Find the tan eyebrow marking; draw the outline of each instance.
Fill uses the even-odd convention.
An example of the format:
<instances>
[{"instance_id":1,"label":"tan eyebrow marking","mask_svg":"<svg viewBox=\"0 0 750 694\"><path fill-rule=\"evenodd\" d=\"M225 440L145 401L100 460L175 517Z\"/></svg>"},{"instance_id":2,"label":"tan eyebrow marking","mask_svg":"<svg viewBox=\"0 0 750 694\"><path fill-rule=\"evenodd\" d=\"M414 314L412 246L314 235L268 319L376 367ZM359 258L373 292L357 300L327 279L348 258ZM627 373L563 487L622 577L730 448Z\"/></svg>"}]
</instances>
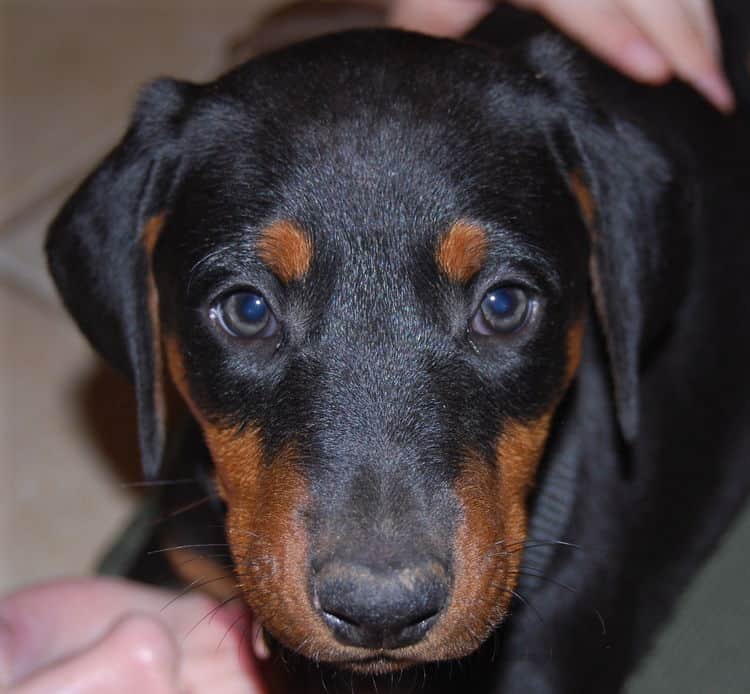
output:
<instances>
[{"instance_id":1,"label":"tan eyebrow marking","mask_svg":"<svg viewBox=\"0 0 750 694\"><path fill-rule=\"evenodd\" d=\"M477 224L466 220L457 220L439 241L436 256L437 266L448 278L456 282L466 283L479 272L486 258L487 253L488 239L485 230Z\"/></svg>"},{"instance_id":2,"label":"tan eyebrow marking","mask_svg":"<svg viewBox=\"0 0 750 694\"><path fill-rule=\"evenodd\" d=\"M309 269L312 262L313 252L312 242L304 231L291 220L281 220L271 224L263 230L259 239L256 244L256 249L259 256L263 261L284 283L302 279Z\"/></svg>"}]
</instances>

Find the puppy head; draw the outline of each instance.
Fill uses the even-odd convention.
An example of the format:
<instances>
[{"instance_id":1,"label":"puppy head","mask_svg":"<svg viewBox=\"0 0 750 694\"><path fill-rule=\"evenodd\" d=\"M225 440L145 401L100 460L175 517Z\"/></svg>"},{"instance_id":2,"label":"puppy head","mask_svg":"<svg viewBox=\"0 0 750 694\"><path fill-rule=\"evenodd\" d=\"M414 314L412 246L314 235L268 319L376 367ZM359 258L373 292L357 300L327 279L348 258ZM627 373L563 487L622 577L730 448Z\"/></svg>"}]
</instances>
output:
<instances>
[{"instance_id":1,"label":"puppy head","mask_svg":"<svg viewBox=\"0 0 750 694\"><path fill-rule=\"evenodd\" d=\"M365 672L379 672L466 655L505 618L517 579L527 523L526 501L558 405L574 377L581 354L590 260L596 268L614 243L606 214L614 197L645 183L639 172L622 173L620 185L607 184L607 158L587 154L585 140L571 135L577 115L539 74L539 58L524 52L504 56L488 49L387 31L333 36L254 61L205 87L162 81L146 89L125 139L74 195L53 225L48 245L51 267L67 305L97 349L131 375L137 389L144 466L149 475L157 473L163 439L163 383L170 378L201 427L227 508L227 532L243 593L265 626L283 644L307 656ZM636 412L637 345L620 328L620 308L637 313L639 297L609 264L597 280L622 411Z\"/></svg>"}]
</instances>

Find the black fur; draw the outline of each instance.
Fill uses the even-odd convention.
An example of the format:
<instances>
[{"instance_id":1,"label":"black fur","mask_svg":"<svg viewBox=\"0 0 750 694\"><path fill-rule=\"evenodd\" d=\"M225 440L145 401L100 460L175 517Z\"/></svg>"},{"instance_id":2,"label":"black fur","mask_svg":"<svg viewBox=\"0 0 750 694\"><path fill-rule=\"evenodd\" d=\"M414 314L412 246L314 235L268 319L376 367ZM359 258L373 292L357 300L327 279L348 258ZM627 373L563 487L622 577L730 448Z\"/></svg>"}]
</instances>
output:
<instances>
[{"instance_id":1,"label":"black fur","mask_svg":"<svg viewBox=\"0 0 750 694\"><path fill-rule=\"evenodd\" d=\"M531 421L547 410L557 394L566 362L566 330L581 311L588 316L584 357L576 382L559 409L531 503L532 515L519 600L488 646L448 682L438 665L427 691L518 692L616 692L688 580L746 496L750 481L748 415L750 328L745 278L750 249L745 220L750 182L746 112L726 119L682 86L652 89L630 84L547 31L492 46L490 24L472 42L460 43L386 31L339 34L262 57L205 86L160 81L145 90L124 141L83 185L53 223L48 248L52 271L68 307L98 351L130 375L136 386L146 474L155 475L162 457L163 425L154 410L155 336L148 320L148 262L138 236L149 217L166 211L166 222L153 258L164 333L180 338L194 401L207 416L239 427L260 426L269 457L290 440L297 444L313 504L309 519L312 566L335 559L439 557L449 569L457 515L454 488L465 450L481 451L491 461L494 443L509 420ZM531 288L539 307L528 328L510 339L467 338L466 327L487 288L508 280ZM261 291L284 326L277 341L242 344L218 332L208 317L210 308L234 286ZM253 242L274 219L294 219L312 236L313 266L302 280L283 286L254 254ZM440 233L459 217L481 222L490 236L488 261L466 287L449 282L436 269L434 251ZM593 193L597 216L589 230L568 185L574 171ZM589 263L602 279L598 303L589 297ZM209 463L193 438L184 455L200 467Z\"/></svg>"}]
</instances>

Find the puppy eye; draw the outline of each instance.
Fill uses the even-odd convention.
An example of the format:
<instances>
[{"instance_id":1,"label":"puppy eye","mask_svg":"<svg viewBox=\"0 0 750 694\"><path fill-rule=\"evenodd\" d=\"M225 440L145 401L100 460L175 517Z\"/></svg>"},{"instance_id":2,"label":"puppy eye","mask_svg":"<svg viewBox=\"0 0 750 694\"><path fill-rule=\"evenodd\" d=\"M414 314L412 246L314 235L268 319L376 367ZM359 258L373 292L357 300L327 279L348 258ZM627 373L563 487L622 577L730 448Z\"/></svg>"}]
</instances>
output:
<instances>
[{"instance_id":1,"label":"puppy eye","mask_svg":"<svg viewBox=\"0 0 750 694\"><path fill-rule=\"evenodd\" d=\"M471 322L471 330L478 334L487 336L494 335L508 335L520 329L526 322L531 312L532 302L526 290L519 286L496 286L485 294L480 305Z\"/></svg>"},{"instance_id":2,"label":"puppy eye","mask_svg":"<svg viewBox=\"0 0 750 694\"><path fill-rule=\"evenodd\" d=\"M263 296L255 292L246 290L232 293L224 297L211 310L210 315L212 320L216 321L225 332L234 337L249 339L270 337L278 331L278 323L267 302Z\"/></svg>"}]
</instances>

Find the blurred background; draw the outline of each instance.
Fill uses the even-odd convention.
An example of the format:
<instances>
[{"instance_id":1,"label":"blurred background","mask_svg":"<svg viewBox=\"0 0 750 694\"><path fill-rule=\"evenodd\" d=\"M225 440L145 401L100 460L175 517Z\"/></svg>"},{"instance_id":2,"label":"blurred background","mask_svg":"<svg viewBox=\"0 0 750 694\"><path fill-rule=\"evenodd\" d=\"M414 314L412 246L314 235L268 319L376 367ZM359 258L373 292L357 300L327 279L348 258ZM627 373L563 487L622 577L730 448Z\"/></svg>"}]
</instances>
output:
<instances>
[{"instance_id":1,"label":"blurred background","mask_svg":"<svg viewBox=\"0 0 750 694\"><path fill-rule=\"evenodd\" d=\"M139 84L163 75L201 81L222 72L263 17L289 2L275 0L0 0L0 367L0 593L39 579L89 572L127 521L138 499L139 474L133 401L129 386L99 362L62 309L47 276L42 248L46 226L74 187L123 133ZM683 600L681 614L662 639L662 647L632 691L726 693L750 691L750 661L745 644L750 633L750 598L747 587L750 512L746 512Z\"/></svg>"},{"instance_id":2,"label":"blurred background","mask_svg":"<svg viewBox=\"0 0 750 694\"><path fill-rule=\"evenodd\" d=\"M164 75L196 80L207 80L227 66L230 49L265 14L284 3L279 0L0 0L0 329L0 593L36 579L87 572L125 522L137 498L137 489L127 485L138 478L132 396L129 387L99 362L62 309L47 276L42 248L46 226L74 187L123 133L139 84Z\"/></svg>"}]
</instances>

